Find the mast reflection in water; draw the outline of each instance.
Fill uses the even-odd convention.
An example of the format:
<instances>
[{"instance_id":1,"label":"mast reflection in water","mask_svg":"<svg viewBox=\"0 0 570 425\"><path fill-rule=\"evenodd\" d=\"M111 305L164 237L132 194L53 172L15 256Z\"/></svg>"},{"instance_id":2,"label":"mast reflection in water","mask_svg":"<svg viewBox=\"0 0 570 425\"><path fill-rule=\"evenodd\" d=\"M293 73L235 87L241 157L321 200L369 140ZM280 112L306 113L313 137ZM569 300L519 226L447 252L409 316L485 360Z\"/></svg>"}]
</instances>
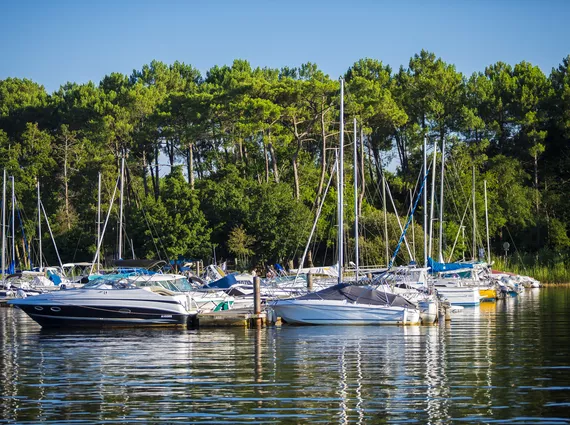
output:
<instances>
[{"instance_id":1,"label":"mast reflection in water","mask_svg":"<svg viewBox=\"0 0 570 425\"><path fill-rule=\"evenodd\" d=\"M17 309L0 309L0 423L125 423L134 422L167 423L314 423L361 424L398 422L432 423L454 423L460 420L469 423L570 423L570 292L567 287L526 291L521 297L466 309L451 322L430 327L346 327L338 326L298 327L286 326L264 329L143 330L44 331Z\"/></svg>"}]
</instances>

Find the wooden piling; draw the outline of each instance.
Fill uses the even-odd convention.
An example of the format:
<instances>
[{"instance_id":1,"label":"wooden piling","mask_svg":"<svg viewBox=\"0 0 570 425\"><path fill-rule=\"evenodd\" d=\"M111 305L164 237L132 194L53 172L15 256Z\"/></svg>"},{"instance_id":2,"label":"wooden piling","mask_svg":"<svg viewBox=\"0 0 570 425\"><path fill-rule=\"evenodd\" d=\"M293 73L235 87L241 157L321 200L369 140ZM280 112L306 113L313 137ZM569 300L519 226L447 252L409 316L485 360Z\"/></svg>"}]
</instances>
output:
<instances>
[{"instance_id":1,"label":"wooden piling","mask_svg":"<svg viewBox=\"0 0 570 425\"><path fill-rule=\"evenodd\" d=\"M309 272L306 277L307 279L307 290L310 292L314 291L313 290L313 276L311 272Z\"/></svg>"},{"instance_id":2,"label":"wooden piling","mask_svg":"<svg viewBox=\"0 0 570 425\"><path fill-rule=\"evenodd\" d=\"M262 322L259 318L261 314L261 309L260 286L260 277L255 275L254 280L254 316L256 317L255 324L259 328L262 324Z\"/></svg>"}]
</instances>

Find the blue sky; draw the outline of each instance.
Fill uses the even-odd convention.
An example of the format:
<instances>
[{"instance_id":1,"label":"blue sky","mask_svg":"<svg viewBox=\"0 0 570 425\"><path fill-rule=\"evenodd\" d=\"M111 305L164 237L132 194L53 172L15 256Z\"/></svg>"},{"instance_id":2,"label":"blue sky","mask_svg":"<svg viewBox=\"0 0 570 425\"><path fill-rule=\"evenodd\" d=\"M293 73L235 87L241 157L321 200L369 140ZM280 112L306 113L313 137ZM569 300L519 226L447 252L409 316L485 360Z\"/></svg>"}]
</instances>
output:
<instances>
[{"instance_id":1,"label":"blue sky","mask_svg":"<svg viewBox=\"0 0 570 425\"><path fill-rule=\"evenodd\" d=\"M405 1L357 0L345 1L237 1L168 1L117 1L0 0L0 79L8 77L29 78L43 85L51 92L67 81L83 83L92 80L98 83L108 73L119 72L128 74L154 59L169 63L178 60L192 65L204 74L211 66L229 64L236 58L246 59L254 66L282 67L297 66L310 60L332 77L337 78L358 59L368 57L380 60L396 69L401 65L407 66L409 59L423 48L433 52L465 74L484 70L485 66L500 60L513 64L525 60L537 65L547 74L570 53L570 1L490 0Z\"/></svg>"}]
</instances>

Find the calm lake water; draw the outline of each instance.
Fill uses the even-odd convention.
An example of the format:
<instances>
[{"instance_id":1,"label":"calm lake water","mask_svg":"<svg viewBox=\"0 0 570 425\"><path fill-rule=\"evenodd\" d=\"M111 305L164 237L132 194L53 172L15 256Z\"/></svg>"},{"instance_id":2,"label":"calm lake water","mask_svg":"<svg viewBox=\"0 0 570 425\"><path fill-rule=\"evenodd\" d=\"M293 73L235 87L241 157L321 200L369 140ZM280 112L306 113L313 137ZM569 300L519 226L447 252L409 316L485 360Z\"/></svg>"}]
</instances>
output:
<instances>
[{"instance_id":1,"label":"calm lake water","mask_svg":"<svg viewBox=\"0 0 570 425\"><path fill-rule=\"evenodd\" d=\"M253 423L367 424L388 423L463 423L570 424L570 287L529 290L519 297L466 309L451 322L431 327L301 327L285 326L258 330L234 329L160 330L44 331L18 309L0 308L0 423L105 423L206 423L210 424Z\"/></svg>"}]
</instances>

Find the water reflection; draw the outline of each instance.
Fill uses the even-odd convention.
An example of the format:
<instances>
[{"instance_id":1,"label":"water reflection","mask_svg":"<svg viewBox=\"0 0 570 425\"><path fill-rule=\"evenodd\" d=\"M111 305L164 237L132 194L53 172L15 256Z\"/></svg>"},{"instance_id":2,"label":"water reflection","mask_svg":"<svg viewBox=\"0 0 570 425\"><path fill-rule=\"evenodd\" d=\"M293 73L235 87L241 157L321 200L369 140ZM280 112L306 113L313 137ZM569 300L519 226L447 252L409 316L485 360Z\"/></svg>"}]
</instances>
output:
<instances>
[{"instance_id":1,"label":"water reflection","mask_svg":"<svg viewBox=\"0 0 570 425\"><path fill-rule=\"evenodd\" d=\"M569 423L570 399L570 292L564 288L530 291L519 297L466 309L451 322L428 327L290 327L255 329L53 331L43 331L16 309L0 309L0 422L109 423L125 422L180 423L319 423L358 424L404 422L437 424L464 421L470 423Z\"/></svg>"}]
</instances>

